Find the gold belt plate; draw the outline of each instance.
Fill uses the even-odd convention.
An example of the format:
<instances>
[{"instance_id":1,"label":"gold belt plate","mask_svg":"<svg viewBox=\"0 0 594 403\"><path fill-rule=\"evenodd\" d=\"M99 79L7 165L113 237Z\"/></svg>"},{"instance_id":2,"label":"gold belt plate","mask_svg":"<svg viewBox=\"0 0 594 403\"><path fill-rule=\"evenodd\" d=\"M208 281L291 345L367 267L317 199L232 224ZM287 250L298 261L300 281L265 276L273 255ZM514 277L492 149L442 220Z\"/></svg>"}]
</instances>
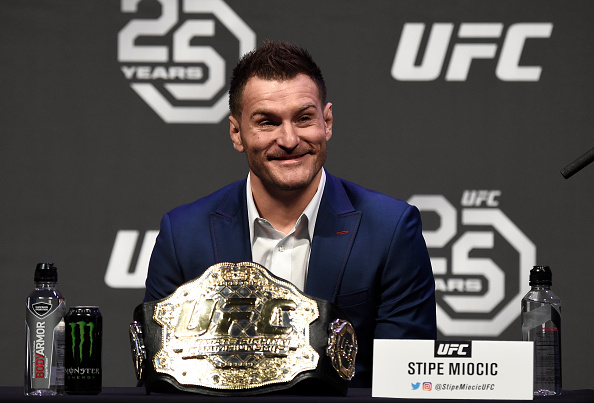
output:
<instances>
[{"instance_id":1,"label":"gold belt plate","mask_svg":"<svg viewBox=\"0 0 594 403\"><path fill-rule=\"evenodd\" d=\"M220 389L243 389L254 388L270 384L288 382L301 372L316 369L319 356L309 342L309 326L319 315L317 303L304 295L293 285L274 277L263 267L255 263L245 262L241 263L219 263L207 269L201 277L181 286L169 297L156 305L153 319L162 326L162 347L154 357L153 364L157 372L169 374L181 384Z\"/></svg>"}]
</instances>

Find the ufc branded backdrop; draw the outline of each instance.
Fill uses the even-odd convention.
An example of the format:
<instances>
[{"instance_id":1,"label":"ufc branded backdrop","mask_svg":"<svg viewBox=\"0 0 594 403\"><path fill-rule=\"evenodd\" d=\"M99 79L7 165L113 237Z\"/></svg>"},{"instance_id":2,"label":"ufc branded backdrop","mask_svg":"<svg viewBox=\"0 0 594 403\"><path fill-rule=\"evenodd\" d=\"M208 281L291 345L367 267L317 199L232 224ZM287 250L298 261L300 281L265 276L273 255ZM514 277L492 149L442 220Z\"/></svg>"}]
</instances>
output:
<instances>
[{"instance_id":1,"label":"ufc branded backdrop","mask_svg":"<svg viewBox=\"0 0 594 403\"><path fill-rule=\"evenodd\" d=\"M439 338L520 340L520 299L528 290L528 273L534 263L552 266L555 290L563 301L563 354L564 388L592 388L594 352L588 339L594 332L592 289L594 278L594 165L565 180L558 171L594 146L594 83L591 75L594 67L594 4L590 1L363 1L117 0L4 0L0 2L0 100L2 217L0 250L2 385L22 385L24 365L24 303L33 286L33 272L37 262L54 262L59 269L59 287L70 305L99 305L104 317L104 386L135 385L127 331L134 307L142 301L147 264L163 212L201 197L247 174L246 158L233 150L228 134L227 85L230 72L240 56L268 39L290 41L308 48L325 73L335 121L326 169L336 175L414 204L422 211L425 237L431 256L436 281Z\"/></svg>"}]
</instances>

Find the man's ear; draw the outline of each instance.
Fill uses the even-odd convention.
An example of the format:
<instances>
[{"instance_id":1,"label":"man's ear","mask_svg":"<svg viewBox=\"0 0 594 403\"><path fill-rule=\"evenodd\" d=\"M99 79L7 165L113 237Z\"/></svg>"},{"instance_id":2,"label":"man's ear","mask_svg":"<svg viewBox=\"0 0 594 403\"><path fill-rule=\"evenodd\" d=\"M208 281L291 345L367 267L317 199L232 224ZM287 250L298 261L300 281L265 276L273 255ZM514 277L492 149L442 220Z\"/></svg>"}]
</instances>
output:
<instances>
[{"instance_id":1,"label":"man's ear","mask_svg":"<svg viewBox=\"0 0 594 403\"><path fill-rule=\"evenodd\" d=\"M240 152L244 152L245 150L242 142L240 130L240 125L238 120L234 116L229 116L230 126L230 137L232 141L234 149Z\"/></svg>"},{"instance_id":2,"label":"man's ear","mask_svg":"<svg viewBox=\"0 0 594 403\"><path fill-rule=\"evenodd\" d=\"M327 141L331 138L332 134L333 117L332 112L332 103L327 103L325 107L323 112L325 125L326 135L326 141Z\"/></svg>"}]
</instances>

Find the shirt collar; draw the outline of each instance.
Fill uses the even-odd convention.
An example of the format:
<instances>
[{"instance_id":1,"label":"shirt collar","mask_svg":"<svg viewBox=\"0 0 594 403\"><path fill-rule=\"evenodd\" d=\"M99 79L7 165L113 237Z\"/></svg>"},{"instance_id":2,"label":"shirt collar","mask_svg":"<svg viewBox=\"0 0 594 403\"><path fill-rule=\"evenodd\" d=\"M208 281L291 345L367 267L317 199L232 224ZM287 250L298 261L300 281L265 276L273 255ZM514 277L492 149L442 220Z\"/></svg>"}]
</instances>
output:
<instances>
[{"instance_id":1,"label":"shirt collar","mask_svg":"<svg viewBox=\"0 0 594 403\"><path fill-rule=\"evenodd\" d=\"M310 202L302 213L300 217L304 215L308 218L308 233L310 241L313 239L315 225L326 181L325 169L322 167L322 173L317 191ZM254 223L256 219L261 218L255 205L251 188L251 180L250 173L248 173L246 188L247 211L250 234L250 244L253 245L254 241Z\"/></svg>"}]
</instances>

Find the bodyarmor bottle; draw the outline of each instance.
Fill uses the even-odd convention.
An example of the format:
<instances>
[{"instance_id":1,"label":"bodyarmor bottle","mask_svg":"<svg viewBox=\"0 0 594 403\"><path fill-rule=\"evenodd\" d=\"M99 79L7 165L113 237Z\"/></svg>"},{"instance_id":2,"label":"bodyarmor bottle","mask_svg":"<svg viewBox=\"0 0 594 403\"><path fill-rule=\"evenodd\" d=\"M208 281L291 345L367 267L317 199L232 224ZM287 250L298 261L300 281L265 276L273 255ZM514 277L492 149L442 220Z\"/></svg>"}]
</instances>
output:
<instances>
[{"instance_id":1,"label":"bodyarmor bottle","mask_svg":"<svg viewBox=\"0 0 594 403\"><path fill-rule=\"evenodd\" d=\"M65 340L64 325L64 317L66 313L66 305L63 297L56 288L57 278L57 269L53 264L39 263L36 268L34 277L35 288L28 298L26 304L26 350L25 395L63 395L64 385L64 344Z\"/></svg>"}]
</instances>

